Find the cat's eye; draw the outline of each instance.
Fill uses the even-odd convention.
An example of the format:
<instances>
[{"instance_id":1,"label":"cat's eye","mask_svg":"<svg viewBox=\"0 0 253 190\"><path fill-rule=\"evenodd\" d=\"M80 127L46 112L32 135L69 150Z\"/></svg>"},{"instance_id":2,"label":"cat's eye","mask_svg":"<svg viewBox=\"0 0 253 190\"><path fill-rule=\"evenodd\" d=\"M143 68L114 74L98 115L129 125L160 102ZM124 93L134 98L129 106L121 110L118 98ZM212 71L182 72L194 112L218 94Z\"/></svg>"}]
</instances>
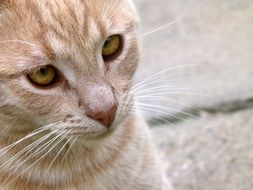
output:
<instances>
[{"instance_id":1,"label":"cat's eye","mask_svg":"<svg viewBox=\"0 0 253 190\"><path fill-rule=\"evenodd\" d=\"M120 53L122 44L120 43L122 43L121 36L119 35L113 35L109 37L108 37L103 46L102 52L102 56L105 61L110 61L110 60L115 58Z\"/></svg>"},{"instance_id":2,"label":"cat's eye","mask_svg":"<svg viewBox=\"0 0 253 190\"><path fill-rule=\"evenodd\" d=\"M27 76L31 82L38 86L45 87L51 85L55 82L57 75L56 69L52 66L44 66L28 74Z\"/></svg>"}]
</instances>

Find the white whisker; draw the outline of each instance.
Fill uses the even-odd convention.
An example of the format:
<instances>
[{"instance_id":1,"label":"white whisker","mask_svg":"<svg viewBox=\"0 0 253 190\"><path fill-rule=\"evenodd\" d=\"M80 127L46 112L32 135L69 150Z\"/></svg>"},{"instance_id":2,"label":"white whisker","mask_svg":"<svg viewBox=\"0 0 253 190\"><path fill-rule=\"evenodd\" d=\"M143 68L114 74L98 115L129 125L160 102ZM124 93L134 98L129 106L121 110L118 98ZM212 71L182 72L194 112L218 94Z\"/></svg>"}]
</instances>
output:
<instances>
[{"instance_id":1,"label":"white whisker","mask_svg":"<svg viewBox=\"0 0 253 190\"><path fill-rule=\"evenodd\" d=\"M54 157L52 161L48 167L46 171L42 180L41 181L40 187L42 185L44 180L45 180L46 176L48 173L51 167L62 151L66 146L72 139L73 138L71 138L66 141L66 142L58 152L55 157ZM64 138L63 136L62 139L57 143L59 144Z\"/></svg>"},{"instance_id":2,"label":"white whisker","mask_svg":"<svg viewBox=\"0 0 253 190\"><path fill-rule=\"evenodd\" d=\"M150 106L152 108L143 107L139 107L140 110L144 109L144 110L157 113L158 114L162 114L165 116L163 117L168 116L169 116L173 118L175 118L179 120L186 121L184 122L189 122L189 121L185 119L180 116L174 115L176 114L167 113L167 112L156 109L153 109L156 107Z\"/></svg>"},{"instance_id":3,"label":"white whisker","mask_svg":"<svg viewBox=\"0 0 253 190\"><path fill-rule=\"evenodd\" d=\"M41 160L45 158L58 144L58 142L56 143L54 143L57 139L58 140L61 135L64 134L65 131L64 131L58 135L53 139L48 142L51 142L38 153L40 153L50 146L53 143L55 144L42 156L33 163L23 171L15 177L15 178L5 185L6 186L7 186L13 182L19 177L21 176L37 163ZM5 178L4 185L7 181L15 171L16 169L8 175L10 176L6 179ZM25 160L30 159L35 156L34 154L32 157L30 156ZM17 167L19 168L21 164ZM62 140L61 138L60 142Z\"/></svg>"},{"instance_id":4,"label":"white whisker","mask_svg":"<svg viewBox=\"0 0 253 190\"><path fill-rule=\"evenodd\" d=\"M151 93L156 92L156 93L160 92L164 92L168 91L169 92L168 90L192 90L192 88L175 87L173 87L159 86L161 87L157 87L149 88L144 90L140 90L134 94L136 96L144 94L146 95L147 93Z\"/></svg>"},{"instance_id":5,"label":"white whisker","mask_svg":"<svg viewBox=\"0 0 253 190\"><path fill-rule=\"evenodd\" d=\"M120 10L128 5L128 2L126 1L120 5L111 15L110 13L110 18L109 16L108 20L112 20L112 19Z\"/></svg>"},{"instance_id":6,"label":"white whisker","mask_svg":"<svg viewBox=\"0 0 253 190\"><path fill-rule=\"evenodd\" d=\"M145 107L145 106L153 108L157 108L163 110L170 111L174 111L181 114L192 117L198 119L204 119L200 117L186 112L185 111L181 111L173 108L161 106L149 104L141 103L137 103L138 106ZM178 119L180 119L179 117Z\"/></svg>"},{"instance_id":7,"label":"white whisker","mask_svg":"<svg viewBox=\"0 0 253 190\"><path fill-rule=\"evenodd\" d=\"M81 135L78 135L72 142L64 156L62 160L60 165L62 165L67 156L71 150L71 148L72 148L79 137Z\"/></svg>"},{"instance_id":8,"label":"white whisker","mask_svg":"<svg viewBox=\"0 0 253 190\"><path fill-rule=\"evenodd\" d=\"M38 149L26 158L23 162L24 163L29 160L35 157L41 153L45 150L56 140L61 137L62 134L63 136L64 132L63 130L63 132L59 134L52 139L47 142L39 147Z\"/></svg>"},{"instance_id":9,"label":"white whisker","mask_svg":"<svg viewBox=\"0 0 253 190\"><path fill-rule=\"evenodd\" d=\"M181 91L183 92L177 91L173 91L169 92L161 92L150 94L148 95L154 96L158 95L162 95L177 94L191 95L194 96L209 96L207 95L202 94L198 93L186 92ZM141 95L139 96L135 96L138 100L138 98L147 97L145 95Z\"/></svg>"},{"instance_id":10,"label":"white whisker","mask_svg":"<svg viewBox=\"0 0 253 190\"><path fill-rule=\"evenodd\" d=\"M175 70L180 68L192 66L197 66L197 65L199 66L200 64L182 64L184 65L180 65L166 69L152 75L140 82L135 85L130 89L134 90L137 89L139 87L149 81L152 80L152 83L154 79L158 78L163 74L167 72Z\"/></svg>"},{"instance_id":11,"label":"white whisker","mask_svg":"<svg viewBox=\"0 0 253 190\"><path fill-rule=\"evenodd\" d=\"M148 81L140 86L134 89L131 89L130 93L140 92L138 91L145 90L151 88L158 87L162 85L167 86L173 88L173 87L176 88L178 87L178 84L167 84L175 81L183 80L187 80L185 79L189 80L189 76L188 78L177 78L165 79L161 79L159 78L164 76L159 76L161 77L157 77L154 81L153 79L151 82ZM194 88L201 88L199 87L193 87L193 85L189 86L191 87L186 87L191 89ZM181 86L180 88L182 88Z\"/></svg>"},{"instance_id":12,"label":"white whisker","mask_svg":"<svg viewBox=\"0 0 253 190\"><path fill-rule=\"evenodd\" d=\"M159 121L162 121L169 124L170 126L174 126L175 128L175 124L170 121L169 120L164 118L160 115L156 115L154 114L159 114L161 113L153 112L151 114L151 110L149 109L142 108L140 107L136 107L137 110L138 108L141 112L145 112L142 114L144 114L144 118L146 118L148 113L149 116L150 114L152 119L156 118L159 120L155 121L162 125L163 123Z\"/></svg>"},{"instance_id":13,"label":"white whisker","mask_svg":"<svg viewBox=\"0 0 253 190\"><path fill-rule=\"evenodd\" d=\"M1 152L0 157L5 154L8 150L20 143L27 139L32 137L47 130L54 125L59 123L61 122L54 122L56 123L52 123L47 125L42 126L39 128L33 131L21 139L9 145L2 149L0 149Z\"/></svg>"},{"instance_id":14,"label":"white whisker","mask_svg":"<svg viewBox=\"0 0 253 190\"><path fill-rule=\"evenodd\" d=\"M182 21L184 17L181 17L177 19L168 23L157 28L153 30L152 30L140 35L139 38L141 38L141 39L147 36L162 30L177 23Z\"/></svg>"},{"instance_id":15,"label":"white whisker","mask_svg":"<svg viewBox=\"0 0 253 190\"><path fill-rule=\"evenodd\" d=\"M18 161L22 160L26 155L33 151L33 149L48 138L53 134L53 132L51 133L46 135L37 140L23 149L16 154L10 159L6 162L1 165L0 168L4 167L2 166L7 166L11 164L16 164L14 163L12 162L15 161L18 157L24 153L26 153L20 158L18 158L20 159L16 161ZM28 152L25 151L29 150L28 151Z\"/></svg>"},{"instance_id":16,"label":"white whisker","mask_svg":"<svg viewBox=\"0 0 253 190\"><path fill-rule=\"evenodd\" d=\"M163 102L166 103L171 102L176 104L179 105L189 108L189 109L198 110L198 108L193 106L179 101L172 98L170 98L166 96L162 97L164 96L148 96L148 95L144 97L135 98L134 96L134 100L136 100L141 103L143 102L150 101L155 101L159 100L159 102Z\"/></svg>"}]
</instances>

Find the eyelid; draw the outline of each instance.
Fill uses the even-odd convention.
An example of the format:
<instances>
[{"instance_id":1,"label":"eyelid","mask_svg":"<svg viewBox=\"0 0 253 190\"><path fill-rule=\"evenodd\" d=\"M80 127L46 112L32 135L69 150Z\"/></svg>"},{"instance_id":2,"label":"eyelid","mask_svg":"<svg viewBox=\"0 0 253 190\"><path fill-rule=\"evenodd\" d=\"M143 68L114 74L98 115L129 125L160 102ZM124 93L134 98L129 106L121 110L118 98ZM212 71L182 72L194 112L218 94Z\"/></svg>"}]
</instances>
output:
<instances>
[{"instance_id":1,"label":"eyelid","mask_svg":"<svg viewBox=\"0 0 253 190\"><path fill-rule=\"evenodd\" d=\"M19 67L21 71L24 75L26 75L39 69L45 67L49 65L50 64L42 64L26 63L22 63L22 66L20 63Z\"/></svg>"}]
</instances>

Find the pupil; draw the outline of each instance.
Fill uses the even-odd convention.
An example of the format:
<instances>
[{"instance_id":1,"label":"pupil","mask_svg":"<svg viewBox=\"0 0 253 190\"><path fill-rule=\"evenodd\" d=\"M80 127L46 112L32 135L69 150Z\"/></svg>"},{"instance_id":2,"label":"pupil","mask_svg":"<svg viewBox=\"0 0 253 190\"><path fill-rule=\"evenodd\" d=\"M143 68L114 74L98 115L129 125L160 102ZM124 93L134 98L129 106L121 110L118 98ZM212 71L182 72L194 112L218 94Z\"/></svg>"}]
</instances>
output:
<instances>
[{"instance_id":1,"label":"pupil","mask_svg":"<svg viewBox=\"0 0 253 190\"><path fill-rule=\"evenodd\" d=\"M42 68L41 67L40 72L42 75L46 75L47 73L47 68Z\"/></svg>"},{"instance_id":2,"label":"pupil","mask_svg":"<svg viewBox=\"0 0 253 190\"><path fill-rule=\"evenodd\" d=\"M111 38L108 38L105 43L105 47L106 47L110 44Z\"/></svg>"}]
</instances>

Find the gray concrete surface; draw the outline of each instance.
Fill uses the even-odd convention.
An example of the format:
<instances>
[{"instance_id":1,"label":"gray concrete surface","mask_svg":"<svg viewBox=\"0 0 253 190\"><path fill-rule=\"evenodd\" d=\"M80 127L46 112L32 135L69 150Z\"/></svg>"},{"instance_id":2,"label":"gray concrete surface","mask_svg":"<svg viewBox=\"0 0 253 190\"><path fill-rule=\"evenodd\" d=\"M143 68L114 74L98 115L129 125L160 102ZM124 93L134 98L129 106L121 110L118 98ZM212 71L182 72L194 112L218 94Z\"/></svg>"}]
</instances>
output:
<instances>
[{"instance_id":1,"label":"gray concrete surface","mask_svg":"<svg viewBox=\"0 0 253 190\"><path fill-rule=\"evenodd\" d=\"M253 140L252 136L253 118L253 109L249 109L233 113L222 113L212 114L204 113L207 120L206 122L201 121L198 119L192 120L192 123L178 123L172 128L170 128L166 125L157 127L152 129L154 140L159 148L167 166L168 175L172 182L175 190L253 190Z\"/></svg>"},{"instance_id":2,"label":"gray concrete surface","mask_svg":"<svg viewBox=\"0 0 253 190\"><path fill-rule=\"evenodd\" d=\"M142 23L140 37L142 44L142 59L136 78L136 83L164 69L178 67L162 74L160 79L147 81L148 85L136 92L141 102L140 106L150 123L154 140L162 157L164 157L168 176L171 180L175 190L253 190L253 184L253 58L253 0L229 0L225 1L215 0L136 0L137 7L141 17ZM142 34L183 17L183 19L157 32L144 36ZM173 85L168 88L157 89L156 86ZM147 91L147 88L155 88L154 91Z\"/></svg>"},{"instance_id":3,"label":"gray concrete surface","mask_svg":"<svg viewBox=\"0 0 253 190\"><path fill-rule=\"evenodd\" d=\"M253 91L253 32L253 0L232 0L226 1L212 0L137 0L136 2L141 17L142 25L140 35L158 27L181 18L182 20L157 32L146 36L141 39L142 45L142 59L140 68L136 80L138 82L151 75L161 70L174 67L180 65L188 65L188 66L175 69L164 74L162 78L173 79L177 79L165 83L181 87L185 87L190 88L183 92L191 92L199 95L188 95L182 94L170 95L168 96L185 103L200 107L212 107L224 102L228 102L238 100L245 100L253 96ZM167 106L184 109L184 106L173 104L169 101Z\"/></svg>"}]
</instances>

